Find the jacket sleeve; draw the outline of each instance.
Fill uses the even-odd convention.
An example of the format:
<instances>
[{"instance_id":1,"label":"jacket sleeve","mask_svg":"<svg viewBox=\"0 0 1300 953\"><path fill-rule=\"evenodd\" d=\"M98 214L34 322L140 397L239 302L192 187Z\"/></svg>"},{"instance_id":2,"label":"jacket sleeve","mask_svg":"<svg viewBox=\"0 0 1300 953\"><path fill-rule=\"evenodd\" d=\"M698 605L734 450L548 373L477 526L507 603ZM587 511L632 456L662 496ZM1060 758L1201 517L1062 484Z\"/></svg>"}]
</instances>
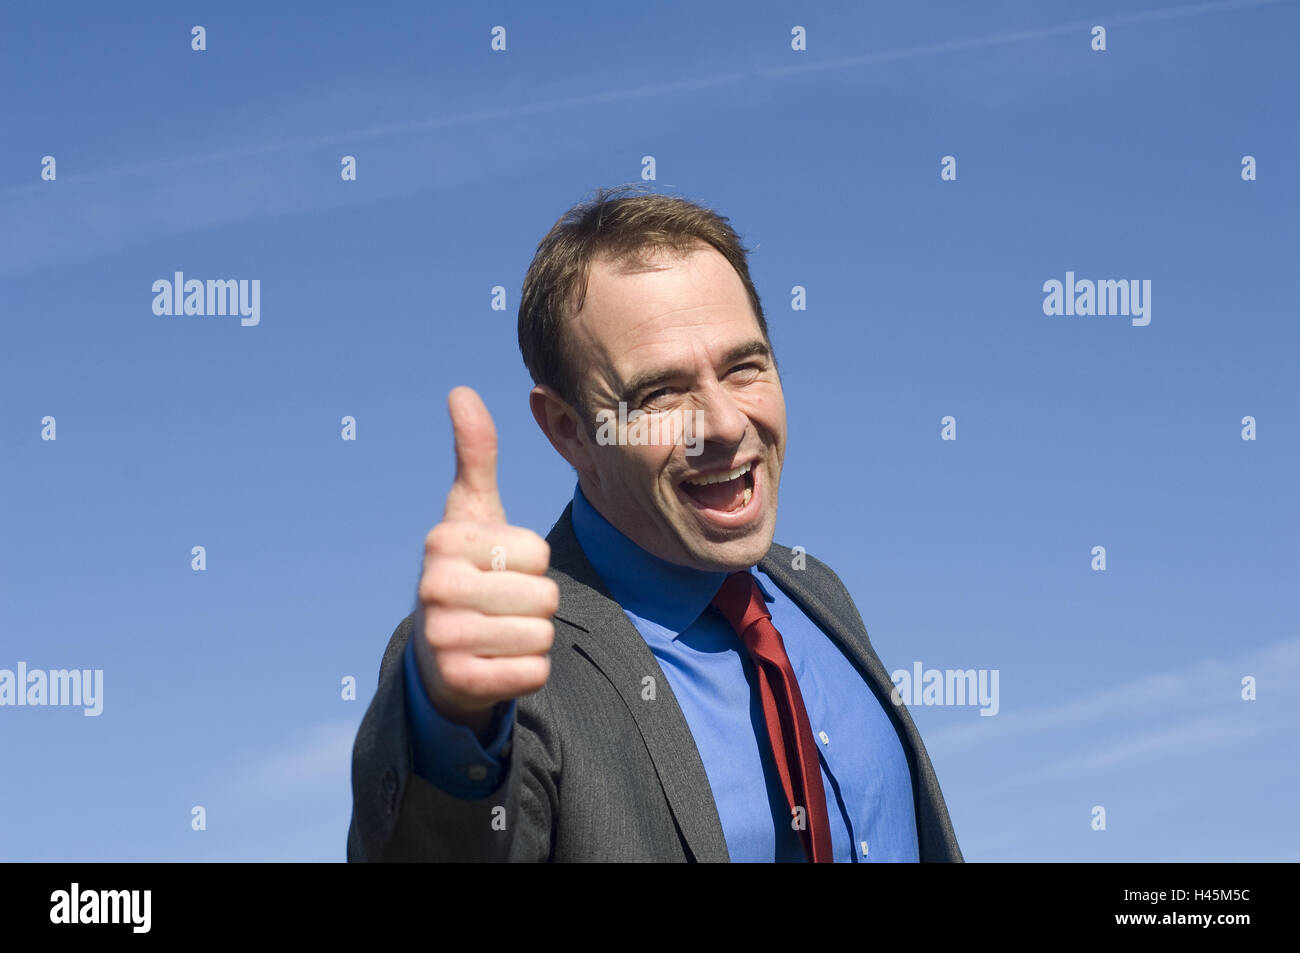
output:
<instances>
[{"instance_id":1,"label":"jacket sleeve","mask_svg":"<svg viewBox=\"0 0 1300 953\"><path fill-rule=\"evenodd\" d=\"M551 858L560 769L560 751L546 694L549 686L517 703L509 742L502 754L506 762L499 788L482 798L461 798L442 790L413 772L412 742L403 671L403 651L420 623L421 613L413 612L396 629L383 656L378 687L358 730L352 761L353 808L347 843L348 862L407 861L475 862L544 861Z\"/></svg>"},{"instance_id":2,"label":"jacket sleeve","mask_svg":"<svg viewBox=\"0 0 1300 953\"><path fill-rule=\"evenodd\" d=\"M503 769L503 754L509 741L517 699L494 707L491 736L486 745L470 728L453 723L440 714L430 700L420 679L414 650L416 641L408 640L401 662L412 752L414 773L443 790L462 798L482 798L500 787Z\"/></svg>"}]
</instances>

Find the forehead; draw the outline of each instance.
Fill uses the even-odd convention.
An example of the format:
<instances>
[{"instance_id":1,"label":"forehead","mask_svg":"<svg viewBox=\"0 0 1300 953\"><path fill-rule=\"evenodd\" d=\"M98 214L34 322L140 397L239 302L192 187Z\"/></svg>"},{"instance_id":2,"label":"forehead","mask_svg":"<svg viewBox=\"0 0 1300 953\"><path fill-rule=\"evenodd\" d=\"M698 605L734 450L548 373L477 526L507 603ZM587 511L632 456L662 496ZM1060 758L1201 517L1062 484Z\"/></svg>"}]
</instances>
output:
<instances>
[{"instance_id":1,"label":"forehead","mask_svg":"<svg viewBox=\"0 0 1300 953\"><path fill-rule=\"evenodd\" d=\"M725 257L711 246L702 245L684 256L668 248L647 255L644 264L625 264L603 256L592 261L583 309L572 318L573 339L589 360L620 366L643 360L647 351L676 350L687 344L731 344L737 336L761 336L743 281Z\"/></svg>"}]
</instances>

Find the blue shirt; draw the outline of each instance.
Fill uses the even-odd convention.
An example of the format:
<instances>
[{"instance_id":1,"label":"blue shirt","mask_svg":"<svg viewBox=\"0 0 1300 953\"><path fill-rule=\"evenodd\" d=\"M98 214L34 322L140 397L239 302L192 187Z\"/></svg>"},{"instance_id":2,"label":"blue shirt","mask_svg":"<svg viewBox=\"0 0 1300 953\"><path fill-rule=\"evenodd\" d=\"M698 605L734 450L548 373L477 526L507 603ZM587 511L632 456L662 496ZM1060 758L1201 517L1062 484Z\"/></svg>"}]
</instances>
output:
<instances>
[{"instance_id":1,"label":"blue shirt","mask_svg":"<svg viewBox=\"0 0 1300 953\"><path fill-rule=\"evenodd\" d=\"M640 548L604 519L576 488L571 516L576 537L589 561L656 657L690 728L711 787L732 861L802 861L804 857L772 757L752 663L732 626L709 604L728 574L704 572L664 561ZM885 709L839 646L760 570L752 570L791 662L818 746L836 861L915 861L919 859L912 784L904 749ZM419 680L411 645L404 664L416 774L459 797L486 797L499 785L516 702L498 708L498 730L485 747L468 728L447 723L431 706ZM765 788L766 802L752 794Z\"/></svg>"}]
</instances>

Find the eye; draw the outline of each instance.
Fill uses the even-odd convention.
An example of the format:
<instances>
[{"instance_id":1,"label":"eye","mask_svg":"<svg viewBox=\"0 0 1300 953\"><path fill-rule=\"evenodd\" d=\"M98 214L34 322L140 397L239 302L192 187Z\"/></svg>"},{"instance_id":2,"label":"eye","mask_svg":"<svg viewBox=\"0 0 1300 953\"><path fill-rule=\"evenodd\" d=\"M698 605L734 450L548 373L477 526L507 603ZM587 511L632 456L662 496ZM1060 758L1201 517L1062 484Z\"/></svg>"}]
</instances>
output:
<instances>
[{"instance_id":1,"label":"eye","mask_svg":"<svg viewBox=\"0 0 1300 953\"><path fill-rule=\"evenodd\" d=\"M673 390L667 386L656 390L645 396L638 404L643 407L668 394Z\"/></svg>"},{"instance_id":2,"label":"eye","mask_svg":"<svg viewBox=\"0 0 1300 953\"><path fill-rule=\"evenodd\" d=\"M735 375L739 372L751 379L761 373L764 368L760 365L753 362L749 362L735 367L729 372L729 376Z\"/></svg>"}]
</instances>

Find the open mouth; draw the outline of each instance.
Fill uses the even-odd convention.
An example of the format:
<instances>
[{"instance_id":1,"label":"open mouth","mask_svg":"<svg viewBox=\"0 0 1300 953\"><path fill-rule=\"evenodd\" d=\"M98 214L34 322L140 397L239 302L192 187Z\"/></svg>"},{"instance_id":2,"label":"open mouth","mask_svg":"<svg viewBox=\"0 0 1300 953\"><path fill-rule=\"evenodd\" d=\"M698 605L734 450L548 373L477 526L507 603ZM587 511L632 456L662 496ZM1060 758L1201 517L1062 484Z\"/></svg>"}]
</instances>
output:
<instances>
[{"instance_id":1,"label":"open mouth","mask_svg":"<svg viewBox=\"0 0 1300 953\"><path fill-rule=\"evenodd\" d=\"M701 508L727 513L739 512L751 501L754 489L753 460L730 471L682 481L680 485L683 491L693 503Z\"/></svg>"}]
</instances>

